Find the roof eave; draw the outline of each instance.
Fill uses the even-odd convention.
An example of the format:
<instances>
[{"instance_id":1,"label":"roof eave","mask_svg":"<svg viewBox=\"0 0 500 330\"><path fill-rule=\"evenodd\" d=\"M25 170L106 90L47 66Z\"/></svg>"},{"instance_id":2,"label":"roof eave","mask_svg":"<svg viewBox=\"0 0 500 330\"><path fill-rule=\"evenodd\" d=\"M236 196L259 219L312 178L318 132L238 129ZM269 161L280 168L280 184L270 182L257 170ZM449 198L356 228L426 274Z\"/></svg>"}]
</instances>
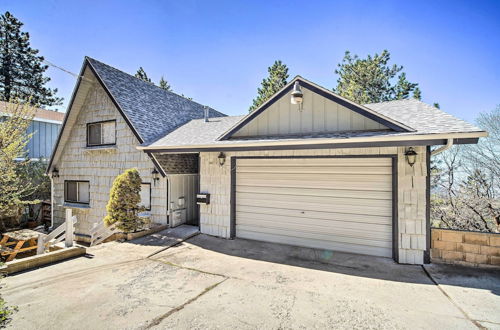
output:
<instances>
[{"instance_id":1,"label":"roof eave","mask_svg":"<svg viewBox=\"0 0 500 330\"><path fill-rule=\"evenodd\" d=\"M463 132L451 133L429 134L414 134L402 136L386 136L343 138L320 138L298 139L278 141L260 141L258 142L246 141L239 143L191 145L187 146L138 146L137 149L148 153L169 152L187 152L191 150L215 151L222 150L228 150L242 148L250 148L257 150L271 147L292 149L296 147L313 147L322 148L343 147L347 148L351 147L360 147L377 146L377 144L381 146L416 145L440 145L445 143L449 139L454 139L456 144L473 144L477 143L479 138L488 136L488 132L483 131L475 132Z\"/></svg>"}]
</instances>

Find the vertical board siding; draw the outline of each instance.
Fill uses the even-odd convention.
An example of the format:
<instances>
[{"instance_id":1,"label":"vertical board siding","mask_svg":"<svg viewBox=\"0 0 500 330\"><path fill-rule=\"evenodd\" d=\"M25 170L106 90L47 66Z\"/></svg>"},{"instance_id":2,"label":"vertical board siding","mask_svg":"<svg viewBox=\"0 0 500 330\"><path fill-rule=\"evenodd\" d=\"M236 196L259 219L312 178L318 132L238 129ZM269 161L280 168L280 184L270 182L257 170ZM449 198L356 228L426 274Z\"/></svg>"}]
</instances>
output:
<instances>
[{"instance_id":1,"label":"vertical board siding","mask_svg":"<svg viewBox=\"0 0 500 330\"><path fill-rule=\"evenodd\" d=\"M301 111L298 105L291 104L289 94L284 95L267 109L233 135L236 137L274 135L281 134L296 134L319 133L342 131L347 131L387 129L386 127L349 109L334 102L303 87L304 99Z\"/></svg>"},{"instance_id":2,"label":"vertical board siding","mask_svg":"<svg viewBox=\"0 0 500 330\"><path fill-rule=\"evenodd\" d=\"M193 224L198 222L198 207L196 203L196 195L198 190L199 174L181 174L179 175L169 175L168 178L170 186L169 207L173 205L173 210L185 208L186 210L186 219L187 223ZM185 203L183 207L177 204L180 197L184 197Z\"/></svg>"},{"instance_id":3,"label":"vertical board siding","mask_svg":"<svg viewBox=\"0 0 500 330\"><path fill-rule=\"evenodd\" d=\"M26 147L27 153L29 158L48 158L51 156L57 136L59 130L62 124L41 122L37 121L33 121L27 129L28 134L34 133L31 138Z\"/></svg>"}]
</instances>

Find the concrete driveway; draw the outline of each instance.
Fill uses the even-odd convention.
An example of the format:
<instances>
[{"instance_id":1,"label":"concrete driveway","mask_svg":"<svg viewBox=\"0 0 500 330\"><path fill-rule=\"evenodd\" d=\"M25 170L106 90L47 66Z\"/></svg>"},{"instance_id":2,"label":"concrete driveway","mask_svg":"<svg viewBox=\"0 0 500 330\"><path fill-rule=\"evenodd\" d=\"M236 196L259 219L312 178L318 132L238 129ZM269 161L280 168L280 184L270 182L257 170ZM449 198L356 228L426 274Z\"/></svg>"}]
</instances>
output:
<instances>
[{"instance_id":1,"label":"concrete driveway","mask_svg":"<svg viewBox=\"0 0 500 330\"><path fill-rule=\"evenodd\" d=\"M20 307L9 327L20 329L204 329L227 328L260 329L297 328L355 328L364 329L387 328L408 329L431 328L457 329L500 328L500 272L436 265L427 268L427 272L420 266L398 265L389 259L368 257L243 240L228 240L198 235L179 245L158 253L165 241L152 238L123 243L113 242L94 247L87 251L92 255L5 278L2 293L7 302Z\"/></svg>"}]
</instances>

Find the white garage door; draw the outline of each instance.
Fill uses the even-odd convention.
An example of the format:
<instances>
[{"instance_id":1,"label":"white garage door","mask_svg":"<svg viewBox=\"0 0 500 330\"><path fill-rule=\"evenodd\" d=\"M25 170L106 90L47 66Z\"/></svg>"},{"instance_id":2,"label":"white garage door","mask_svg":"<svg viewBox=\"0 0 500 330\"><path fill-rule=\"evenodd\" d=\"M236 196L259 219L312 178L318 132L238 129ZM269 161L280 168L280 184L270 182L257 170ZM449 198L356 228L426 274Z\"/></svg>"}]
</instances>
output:
<instances>
[{"instance_id":1,"label":"white garage door","mask_svg":"<svg viewBox=\"0 0 500 330\"><path fill-rule=\"evenodd\" d=\"M309 247L388 257L392 257L392 160L387 158L275 158L261 159L238 159L236 173L236 237Z\"/></svg>"}]
</instances>

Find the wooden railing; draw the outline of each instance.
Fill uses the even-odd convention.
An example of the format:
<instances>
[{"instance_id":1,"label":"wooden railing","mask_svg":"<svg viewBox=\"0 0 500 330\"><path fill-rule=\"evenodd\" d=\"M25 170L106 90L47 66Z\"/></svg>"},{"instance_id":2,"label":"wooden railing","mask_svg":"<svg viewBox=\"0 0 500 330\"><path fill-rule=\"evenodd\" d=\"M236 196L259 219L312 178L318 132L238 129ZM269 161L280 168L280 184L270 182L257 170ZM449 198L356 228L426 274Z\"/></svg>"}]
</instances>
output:
<instances>
[{"instance_id":1,"label":"wooden railing","mask_svg":"<svg viewBox=\"0 0 500 330\"><path fill-rule=\"evenodd\" d=\"M50 233L48 235L42 234L39 235L37 243L37 254L43 254L46 250L55 245L63 241L65 242L65 247L72 247L74 240L74 226L77 221L77 217L72 215L72 209L66 209L66 218L65 223L62 224Z\"/></svg>"},{"instance_id":2,"label":"wooden railing","mask_svg":"<svg viewBox=\"0 0 500 330\"><path fill-rule=\"evenodd\" d=\"M115 233L116 229L116 227L114 224L108 227L103 223L105 222L98 222L100 223L95 223L93 227L90 231L91 238L90 239L90 246L93 246L103 242L104 240L108 238Z\"/></svg>"}]
</instances>

